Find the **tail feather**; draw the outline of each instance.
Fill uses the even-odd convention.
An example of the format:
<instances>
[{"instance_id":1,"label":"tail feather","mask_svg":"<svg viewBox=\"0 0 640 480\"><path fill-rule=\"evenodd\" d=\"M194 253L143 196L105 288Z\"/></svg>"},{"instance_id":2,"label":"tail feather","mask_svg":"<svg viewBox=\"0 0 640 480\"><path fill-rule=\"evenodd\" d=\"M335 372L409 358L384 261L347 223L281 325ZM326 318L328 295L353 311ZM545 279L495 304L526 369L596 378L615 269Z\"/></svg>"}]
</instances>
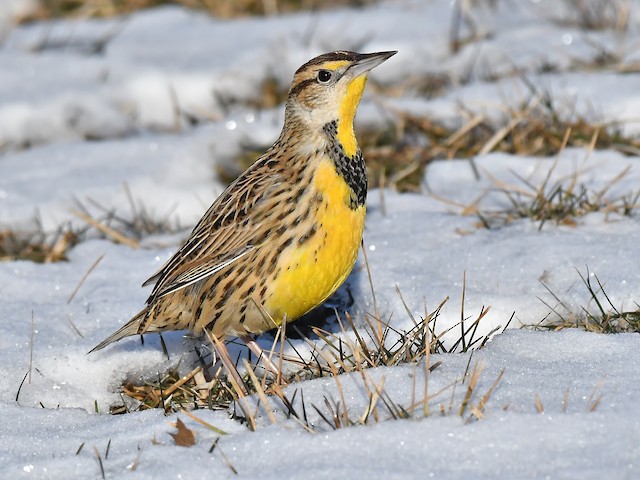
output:
<instances>
[{"instance_id":1,"label":"tail feather","mask_svg":"<svg viewBox=\"0 0 640 480\"><path fill-rule=\"evenodd\" d=\"M141 332L139 330L148 310L144 309L135 316L122 327L97 345L86 354L88 354L102 349L108 345L128 336L132 336Z\"/></svg>"}]
</instances>

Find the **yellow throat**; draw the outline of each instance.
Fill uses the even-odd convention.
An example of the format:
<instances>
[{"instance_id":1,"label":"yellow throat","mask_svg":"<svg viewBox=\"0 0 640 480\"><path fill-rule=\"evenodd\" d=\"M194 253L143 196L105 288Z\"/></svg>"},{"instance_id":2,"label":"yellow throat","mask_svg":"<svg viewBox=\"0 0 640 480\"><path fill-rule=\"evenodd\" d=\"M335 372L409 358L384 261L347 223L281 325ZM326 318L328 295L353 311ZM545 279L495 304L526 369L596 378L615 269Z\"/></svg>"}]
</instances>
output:
<instances>
[{"instance_id":1,"label":"yellow throat","mask_svg":"<svg viewBox=\"0 0 640 480\"><path fill-rule=\"evenodd\" d=\"M352 80L348 86L339 108L339 113L337 133L337 137L347 156L351 157L356 154L358 146L353 127L353 123L357 108L363 93L367 79L366 75L360 75Z\"/></svg>"}]
</instances>

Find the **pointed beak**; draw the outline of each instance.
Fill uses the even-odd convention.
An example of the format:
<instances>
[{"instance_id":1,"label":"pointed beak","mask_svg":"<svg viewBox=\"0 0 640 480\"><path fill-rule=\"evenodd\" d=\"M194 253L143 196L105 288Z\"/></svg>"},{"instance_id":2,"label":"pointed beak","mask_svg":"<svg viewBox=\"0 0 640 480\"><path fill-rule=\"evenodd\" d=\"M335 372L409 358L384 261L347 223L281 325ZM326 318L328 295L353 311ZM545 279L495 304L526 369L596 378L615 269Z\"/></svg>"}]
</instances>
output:
<instances>
[{"instance_id":1,"label":"pointed beak","mask_svg":"<svg viewBox=\"0 0 640 480\"><path fill-rule=\"evenodd\" d=\"M384 52L380 52L367 54L360 54L359 58L350 66L346 73L347 73L353 78L367 73L372 69L379 65L397 53L397 51L388 51Z\"/></svg>"}]
</instances>

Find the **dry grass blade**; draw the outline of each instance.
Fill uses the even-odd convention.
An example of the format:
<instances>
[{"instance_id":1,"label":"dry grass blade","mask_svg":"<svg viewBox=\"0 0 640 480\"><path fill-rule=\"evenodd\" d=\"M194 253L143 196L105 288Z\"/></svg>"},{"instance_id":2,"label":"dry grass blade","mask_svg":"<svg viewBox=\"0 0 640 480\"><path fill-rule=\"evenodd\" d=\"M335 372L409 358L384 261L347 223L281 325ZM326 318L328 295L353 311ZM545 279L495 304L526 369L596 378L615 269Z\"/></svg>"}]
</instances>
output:
<instances>
[{"instance_id":1,"label":"dry grass blade","mask_svg":"<svg viewBox=\"0 0 640 480\"><path fill-rule=\"evenodd\" d=\"M382 378L379 384L374 386L374 390L369 392L369 400L366 407L365 411L360 418L360 424L366 424L370 416L375 413L377 403L383 391L383 387L385 382L384 378ZM348 416L346 420L348 424ZM347 410L345 407L345 413Z\"/></svg>"},{"instance_id":2,"label":"dry grass blade","mask_svg":"<svg viewBox=\"0 0 640 480\"><path fill-rule=\"evenodd\" d=\"M369 351L367 345L359 331L356 327L350 314L346 311L345 316L356 338L357 342L358 354L360 355L364 355L364 359L369 366L375 366L373 359L368 355Z\"/></svg>"},{"instance_id":3,"label":"dry grass blade","mask_svg":"<svg viewBox=\"0 0 640 480\"><path fill-rule=\"evenodd\" d=\"M276 418L273 412L269 402L266 394L262 387L261 383L257 378L251 366L247 360L243 359L245 368L250 378L263 405L269 419L272 424L275 425L278 423Z\"/></svg>"},{"instance_id":4,"label":"dry grass blade","mask_svg":"<svg viewBox=\"0 0 640 480\"><path fill-rule=\"evenodd\" d=\"M564 393L562 401L562 411L563 413L567 413L568 409L569 395L570 392L568 387L567 389Z\"/></svg>"},{"instance_id":5,"label":"dry grass blade","mask_svg":"<svg viewBox=\"0 0 640 480\"><path fill-rule=\"evenodd\" d=\"M379 320L381 318L379 314L373 282L371 272L370 265L368 259L364 238L361 243L361 248L365 262L367 273L368 280L372 296L374 309L375 318ZM380 322L378 322L377 325L378 338L382 340L382 326Z\"/></svg>"},{"instance_id":6,"label":"dry grass blade","mask_svg":"<svg viewBox=\"0 0 640 480\"><path fill-rule=\"evenodd\" d=\"M461 298L460 317L460 322L461 334L459 338L462 346L462 352L466 351L466 338L465 340L466 335L464 323L465 321L464 309L465 305L466 289L466 269L463 273L463 282Z\"/></svg>"},{"instance_id":7,"label":"dry grass blade","mask_svg":"<svg viewBox=\"0 0 640 480\"><path fill-rule=\"evenodd\" d=\"M468 386L466 391L465 396L460 406L458 411L458 415L462 417L464 415L473 395L475 389L479 380L481 374L485 366L476 362L476 363L470 376Z\"/></svg>"},{"instance_id":8,"label":"dry grass blade","mask_svg":"<svg viewBox=\"0 0 640 480\"><path fill-rule=\"evenodd\" d=\"M487 141L478 152L478 155L484 155L492 151L509 133L513 131L516 126L521 123L522 119L520 118L513 118L508 124L501 128L496 131Z\"/></svg>"},{"instance_id":9,"label":"dry grass blade","mask_svg":"<svg viewBox=\"0 0 640 480\"><path fill-rule=\"evenodd\" d=\"M486 405L493 392L494 392L501 380L506 370L503 368L500 372L498 376L487 392L482 398L479 403L478 408L482 413Z\"/></svg>"},{"instance_id":10,"label":"dry grass blade","mask_svg":"<svg viewBox=\"0 0 640 480\"><path fill-rule=\"evenodd\" d=\"M84 335L82 333L75 324L72 319L72 318L71 314L68 314L67 317L68 322L72 328L75 333L81 338L84 338Z\"/></svg>"},{"instance_id":11,"label":"dry grass blade","mask_svg":"<svg viewBox=\"0 0 640 480\"><path fill-rule=\"evenodd\" d=\"M94 452L96 457L99 464L100 471L101 477L104 480L105 478L105 474L103 462L99 451L97 447L95 445L94 448Z\"/></svg>"},{"instance_id":12,"label":"dry grass blade","mask_svg":"<svg viewBox=\"0 0 640 480\"><path fill-rule=\"evenodd\" d=\"M472 130L482 123L485 119L484 115L476 115L472 118L459 129L456 131L443 142L444 145L450 147L458 142L466 135Z\"/></svg>"},{"instance_id":13,"label":"dry grass blade","mask_svg":"<svg viewBox=\"0 0 640 480\"><path fill-rule=\"evenodd\" d=\"M28 380L28 384L31 384L32 377L33 363L34 340L35 338L35 315L32 309L31 322L31 330L29 346L30 345L29 359Z\"/></svg>"},{"instance_id":14,"label":"dry grass blade","mask_svg":"<svg viewBox=\"0 0 640 480\"><path fill-rule=\"evenodd\" d=\"M424 397L423 415L426 417L429 415L428 400L429 396L428 384L429 386L429 375L431 371L431 344L432 346L431 334L429 330L429 322L424 322L424 329L425 343L427 347L425 350L425 357L424 361L425 365L425 374Z\"/></svg>"},{"instance_id":15,"label":"dry grass blade","mask_svg":"<svg viewBox=\"0 0 640 480\"><path fill-rule=\"evenodd\" d=\"M77 285L74 289L71 294L67 300L67 304L70 304L73 299L92 271L96 268L103 258L104 258L105 254L102 254L96 259L82 277Z\"/></svg>"},{"instance_id":16,"label":"dry grass blade","mask_svg":"<svg viewBox=\"0 0 640 480\"><path fill-rule=\"evenodd\" d=\"M238 471L237 470L233 465L227 456L219 446L218 444L221 438L217 438L212 445L209 451L211 454L214 450L218 449L217 450L220 454L221 455L226 466L231 470L234 475L238 475Z\"/></svg>"},{"instance_id":17,"label":"dry grass blade","mask_svg":"<svg viewBox=\"0 0 640 480\"><path fill-rule=\"evenodd\" d=\"M304 399L304 394L302 390L295 390L293 395L290 399L285 395L280 385L274 384L271 389L272 393L280 399L284 407L284 412L287 419L293 418L295 420L308 432L313 433L314 430L307 417ZM302 408L302 414L299 413L294 406L295 397L300 391Z\"/></svg>"},{"instance_id":18,"label":"dry grass blade","mask_svg":"<svg viewBox=\"0 0 640 480\"><path fill-rule=\"evenodd\" d=\"M328 418L325 415L316 405L312 405L312 407L320 417L328 426L334 430L336 430L340 425L335 423L335 421L333 422ZM329 409L331 409L331 405L328 402L325 396L325 401L328 405Z\"/></svg>"},{"instance_id":19,"label":"dry grass blade","mask_svg":"<svg viewBox=\"0 0 640 480\"><path fill-rule=\"evenodd\" d=\"M228 378L239 397L243 397L246 396L248 391L244 383L237 370L226 353L227 349L221 341L207 330L205 332L210 342L214 347L217 352L222 352L220 361L221 360L227 370Z\"/></svg>"},{"instance_id":20,"label":"dry grass blade","mask_svg":"<svg viewBox=\"0 0 640 480\"><path fill-rule=\"evenodd\" d=\"M114 241L128 246L135 249L138 249L140 244L137 240L127 237L122 233L98 221L85 212L74 210L71 212L77 217L84 221L91 226L95 228L106 236Z\"/></svg>"},{"instance_id":21,"label":"dry grass blade","mask_svg":"<svg viewBox=\"0 0 640 480\"><path fill-rule=\"evenodd\" d=\"M182 377L177 381L170 386L165 390L165 395L170 395L180 388L194 377L200 372L202 371L201 367L197 367L187 375Z\"/></svg>"}]
</instances>

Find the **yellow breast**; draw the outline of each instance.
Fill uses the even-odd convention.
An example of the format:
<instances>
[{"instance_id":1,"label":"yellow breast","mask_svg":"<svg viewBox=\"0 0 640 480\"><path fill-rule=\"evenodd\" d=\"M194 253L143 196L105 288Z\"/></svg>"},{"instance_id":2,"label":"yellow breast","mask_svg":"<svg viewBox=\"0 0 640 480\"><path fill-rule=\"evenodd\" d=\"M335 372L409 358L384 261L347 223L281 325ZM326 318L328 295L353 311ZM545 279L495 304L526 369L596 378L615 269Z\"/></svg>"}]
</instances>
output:
<instances>
[{"instance_id":1,"label":"yellow breast","mask_svg":"<svg viewBox=\"0 0 640 480\"><path fill-rule=\"evenodd\" d=\"M310 240L290 251L280 264L282 268L264 306L276 323L280 324L284 316L289 320L296 319L322 303L342 284L349 274L355 262L362 237L366 209L364 205L354 210L349 207L351 190L344 180L337 172L332 162L328 160L321 162L314 176L313 186L322 196L323 200L316 214L312 217L316 223L317 232Z\"/></svg>"}]
</instances>

